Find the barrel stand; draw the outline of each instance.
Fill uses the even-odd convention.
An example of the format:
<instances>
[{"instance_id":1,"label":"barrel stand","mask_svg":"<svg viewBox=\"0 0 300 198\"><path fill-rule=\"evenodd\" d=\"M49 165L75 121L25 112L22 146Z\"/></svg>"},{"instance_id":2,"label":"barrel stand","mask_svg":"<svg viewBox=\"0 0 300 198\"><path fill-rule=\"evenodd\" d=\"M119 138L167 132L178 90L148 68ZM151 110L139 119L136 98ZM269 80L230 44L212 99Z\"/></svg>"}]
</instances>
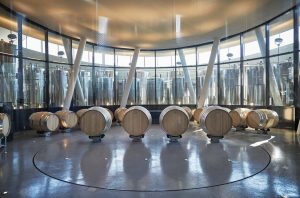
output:
<instances>
[{"instance_id":1,"label":"barrel stand","mask_svg":"<svg viewBox=\"0 0 300 198\"><path fill-rule=\"evenodd\" d=\"M170 140L170 142L178 142L178 140L182 138L182 135L176 136L174 136L167 134L167 138L171 139Z\"/></svg>"},{"instance_id":2,"label":"barrel stand","mask_svg":"<svg viewBox=\"0 0 300 198\"><path fill-rule=\"evenodd\" d=\"M211 141L211 143L218 143L221 141L219 140L224 138L224 136L217 136L207 135L208 139L209 137Z\"/></svg>"},{"instance_id":3,"label":"barrel stand","mask_svg":"<svg viewBox=\"0 0 300 198\"><path fill-rule=\"evenodd\" d=\"M39 135L38 136L44 137L48 137L53 133L50 131L37 131L35 132Z\"/></svg>"},{"instance_id":4,"label":"barrel stand","mask_svg":"<svg viewBox=\"0 0 300 198\"><path fill-rule=\"evenodd\" d=\"M89 136L89 137L94 143L98 142L102 142L101 141L105 136L106 135L102 134L98 136Z\"/></svg>"},{"instance_id":5,"label":"barrel stand","mask_svg":"<svg viewBox=\"0 0 300 198\"><path fill-rule=\"evenodd\" d=\"M143 135L133 136L135 135L130 135L128 136L133 139L131 140L134 142L139 142L143 139L141 138L144 138L144 134Z\"/></svg>"}]
</instances>

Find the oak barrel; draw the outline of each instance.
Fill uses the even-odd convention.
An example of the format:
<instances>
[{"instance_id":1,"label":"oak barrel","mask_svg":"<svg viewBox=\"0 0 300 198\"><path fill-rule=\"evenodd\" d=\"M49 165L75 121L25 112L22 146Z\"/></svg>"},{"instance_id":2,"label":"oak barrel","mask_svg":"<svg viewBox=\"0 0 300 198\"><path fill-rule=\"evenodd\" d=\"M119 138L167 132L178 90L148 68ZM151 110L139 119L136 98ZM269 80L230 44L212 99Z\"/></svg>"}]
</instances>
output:
<instances>
[{"instance_id":1,"label":"oak barrel","mask_svg":"<svg viewBox=\"0 0 300 198\"><path fill-rule=\"evenodd\" d=\"M251 110L247 108L236 108L238 109L231 110L229 113L230 117L231 115L232 121L232 126L236 128L247 128L248 126L246 120L248 114Z\"/></svg>"},{"instance_id":2,"label":"oak barrel","mask_svg":"<svg viewBox=\"0 0 300 198\"><path fill-rule=\"evenodd\" d=\"M134 107L130 107L125 113L122 122L122 126L127 133L133 136L139 136L144 135L150 126L152 122L152 118L150 112L145 108L141 106L132 106Z\"/></svg>"},{"instance_id":3,"label":"oak barrel","mask_svg":"<svg viewBox=\"0 0 300 198\"><path fill-rule=\"evenodd\" d=\"M121 108L117 108L114 113L114 116L118 122L122 122L124 116L126 111L127 111L127 108L123 107L119 107Z\"/></svg>"},{"instance_id":4,"label":"oak barrel","mask_svg":"<svg viewBox=\"0 0 300 198\"><path fill-rule=\"evenodd\" d=\"M100 107L91 107L84 113L83 114L80 119L80 127L83 132L90 136L99 136L109 129L111 127L112 121L110 113L107 110L107 109Z\"/></svg>"},{"instance_id":5,"label":"oak barrel","mask_svg":"<svg viewBox=\"0 0 300 198\"><path fill-rule=\"evenodd\" d=\"M81 109L77 111L76 114L78 118L79 122L81 117L87 110L88 112L88 109L87 109Z\"/></svg>"},{"instance_id":6,"label":"oak barrel","mask_svg":"<svg viewBox=\"0 0 300 198\"><path fill-rule=\"evenodd\" d=\"M59 117L60 121L60 127L63 128L73 128L77 125L78 121L78 117L76 113L68 110L60 110L62 111L57 111L55 114Z\"/></svg>"},{"instance_id":7,"label":"oak barrel","mask_svg":"<svg viewBox=\"0 0 300 198\"><path fill-rule=\"evenodd\" d=\"M200 116L203 110L203 108L198 108L194 110L193 115L194 120L198 122L200 121Z\"/></svg>"},{"instance_id":8,"label":"oak barrel","mask_svg":"<svg viewBox=\"0 0 300 198\"><path fill-rule=\"evenodd\" d=\"M190 108L186 106L182 107L186 112L188 114L189 120L192 118L193 114L192 110Z\"/></svg>"},{"instance_id":9,"label":"oak barrel","mask_svg":"<svg viewBox=\"0 0 300 198\"><path fill-rule=\"evenodd\" d=\"M31 116L29 118L29 124L32 129L39 131L56 131L59 127L59 119L57 115L53 113L49 112L38 112L31 114Z\"/></svg>"},{"instance_id":10,"label":"oak barrel","mask_svg":"<svg viewBox=\"0 0 300 198\"><path fill-rule=\"evenodd\" d=\"M10 119L7 114L1 113L0 114L0 134L2 134L7 137L9 134L11 130L11 123Z\"/></svg>"},{"instance_id":11,"label":"oak barrel","mask_svg":"<svg viewBox=\"0 0 300 198\"><path fill-rule=\"evenodd\" d=\"M210 136L221 137L228 133L231 129L232 125L232 120L229 114L229 110L228 109L217 106L211 106L203 109L203 111L200 116L200 126L203 130L205 132Z\"/></svg>"},{"instance_id":12,"label":"oak barrel","mask_svg":"<svg viewBox=\"0 0 300 198\"><path fill-rule=\"evenodd\" d=\"M178 136L182 134L188 129L189 123L189 117L186 111L182 108L178 106L170 106L166 108L161 112L159 120L160 120L160 125L163 130L169 135L174 136Z\"/></svg>"},{"instance_id":13,"label":"oak barrel","mask_svg":"<svg viewBox=\"0 0 300 198\"><path fill-rule=\"evenodd\" d=\"M249 127L257 129L268 129L277 126L279 121L279 117L277 113L275 111L267 109L258 109L256 110L250 111L247 116L246 121Z\"/></svg>"}]
</instances>

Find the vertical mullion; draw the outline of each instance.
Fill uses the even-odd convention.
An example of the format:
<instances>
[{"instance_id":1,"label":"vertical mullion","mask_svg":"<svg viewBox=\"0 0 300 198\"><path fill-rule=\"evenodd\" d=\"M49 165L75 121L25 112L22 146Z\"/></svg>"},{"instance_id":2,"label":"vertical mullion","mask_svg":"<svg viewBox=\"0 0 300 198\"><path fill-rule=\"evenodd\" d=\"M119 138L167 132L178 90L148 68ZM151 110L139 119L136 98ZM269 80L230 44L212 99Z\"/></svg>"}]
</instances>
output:
<instances>
[{"instance_id":1,"label":"vertical mullion","mask_svg":"<svg viewBox=\"0 0 300 198\"><path fill-rule=\"evenodd\" d=\"M49 63L49 37L49 33L47 29L45 32L45 85L45 89L44 93L45 93L44 99L45 107L48 108L49 108L50 100L50 80Z\"/></svg>"},{"instance_id":2,"label":"vertical mullion","mask_svg":"<svg viewBox=\"0 0 300 198\"><path fill-rule=\"evenodd\" d=\"M265 72L265 84L266 88L265 93L266 98L265 99L265 105L266 107L270 106L269 99L270 101L270 84L269 86L270 80L269 82L270 75L270 71L269 66L270 68L269 51L269 38L270 34L269 29L269 24L268 22L265 26L265 30L266 44L266 50L265 55L266 53L265 60Z\"/></svg>"},{"instance_id":3,"label":"vertical mullion","mask_svg":"<svg viewBox=\"0 0 300 198\"><path fill-rule=\"evenodd\" d=\"M217 59L217 88L218 86L217 92L218 90L217 97L217 105L220 105L221 97L221 88L220 84L221 86L220 77L220 52L219 54L220 50L218 50ZM214 72L214 69L213 70Z\"/></svg>"},{"instance_id":4,"label":"vertical mullion","mask_svg":"<svg viewBox=\"0 0 300 198\"><path fill-rule=\"evenodd\" d=\"M23 22L23 18L21 15L17 15L18 35L18 57L19 61L18 68L18 95L17 99L18 107L19 107L23 108L24 102L23 84L23 45L22 41L23 33L22 28Z\"/></svg>"},{"instance_id":5,"label":"vertical mullion","mask_svg":"<svg viewBox=\"0 0 300 198\"><path fill-rule=\"evenodd\" d=\"M197 106L198 97L197 97L199 94L199 89L198 74L198 48L197 46L195 51L196 55L196 98L195 103L196 101L196 108Z\"/></svg>"},{"instance_id":6,"label":"vertical mullion","mask_svg":"<svg viewBox=\"0 0 300 198\"><path fill-rule=\"evenodd\" d=\"M157 79L157 70L156 72L157 68L156 53L156 51L154 51L155 63L155 104L158 104L157 89L156 84L157 86L157 81L156 83Z\"/></svg>"},{"instance_id":7,"label":"vertical mullion","mask_svg":"<svg viewBox=\"0 0 300 198\"><path fill-rule=\"evenodd\" d=\"M298 14L299 16L299 9L298 5L293 11L294 21L294 62L294 97L295 115L295 131L297 130L299 119L299 103L298 99L299 95L299 55L299 31L298 27L299 21Z\"/></svg>"},{"instance_id":8,"label":"vertical mullion","mask_svg":"<svg viewBox=\"0 0 300 198\"><path fill-rule=\"evenodd\" d=\"M95 88L96 88L96 78L95 71L96 73L95 68L96 70L95 65L95 45L93 45L92 50L92 87ZM93 105L97 106L96 105L96 96L95 91L92 90L92 97Z\"/></svg>"},{"instance_id":9,"label":"vertical mullion","mask_svg":"<svg viewBox=\"0 0 300 198\"><path fill-rule=\"evenodd\" d=\"M117 97L117 89L116 91L117 87L116 84L117 84L116 75L116 61L115 48L113 49L114 59L114 99L116 106L118 104Z\"/></svg>"},{"instance_id":10,"label":"vertical mullion","mask_svg":"<svg viewBox=\"0 0 300 198\"><path fill-rule=\"evenodd\" d=\"M241 34L240 37L240 104L238 104L244 106L244 45L243 34Z\"/></svg>"}]
</instances>

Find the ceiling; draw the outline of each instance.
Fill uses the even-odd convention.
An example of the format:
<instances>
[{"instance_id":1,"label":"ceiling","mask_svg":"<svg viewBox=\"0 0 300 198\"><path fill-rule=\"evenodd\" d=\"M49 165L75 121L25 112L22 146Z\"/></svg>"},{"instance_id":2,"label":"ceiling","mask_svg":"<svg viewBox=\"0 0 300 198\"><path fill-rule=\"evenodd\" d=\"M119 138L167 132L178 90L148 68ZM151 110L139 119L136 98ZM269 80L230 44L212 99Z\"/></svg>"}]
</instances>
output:
<instances>
[{"instance_id":1,"label":"ceiling","mask_svg":"<svg viewBox=\"0 0 300 198\"><path fill-rule=\"evenodd\" d=\"M139 47L143 49L159 49L172 48L193 45L213 40L214 37L224 37L241 32L264 22L283 12L292 7L296 3L292 0L125 0L35 0L0 0L4 5L23 14L30 19L51 29L76 38L85 37L91 42L110 46L130 48Z\"/></svg>"}]
</instances>

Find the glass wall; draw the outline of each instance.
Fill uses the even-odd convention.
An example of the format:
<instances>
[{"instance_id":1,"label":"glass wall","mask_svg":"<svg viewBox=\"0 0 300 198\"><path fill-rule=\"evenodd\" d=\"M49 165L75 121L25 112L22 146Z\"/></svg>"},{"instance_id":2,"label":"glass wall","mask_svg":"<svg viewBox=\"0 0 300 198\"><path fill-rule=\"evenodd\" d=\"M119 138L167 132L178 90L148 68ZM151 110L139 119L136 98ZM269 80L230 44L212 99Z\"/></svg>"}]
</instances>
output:
<instances>
[{"instance_id":1,"label":"glass wall","mask_svg":"<svg viewBox=\"0 0 300 198\"><path fill-rule=\"evenodd\" d=\"M222 39L214 65L213 74L210 82L205 105L252 105L261 106L265 105L284 106L294 105L294 53L294 9L280 16L257 28L236 35L227 39ZM68 77L77 53L79 40L43 28L28 20L23 20L23 26L18 28L17 17L0 7L0 90L2 94L0 98L0 103L11 102L15 108L18 108L17 103L24 103L24 108L57 107L62 107L68 85ZM137 61L137 65L127 104L132 105L153 105L160 104L195 105L201 94L212 47L212 42L208 44L177 49L155 50L141 50ZM120 104L128 77L134 50L100 46L91 43L87 43L83 52L80 70L74 93L72 106L85 106L96 105L100 106ZM18 30L22 28L23 33L21 39L23 43L18 43ZM22 53L18 54L18 47L22 48ZM49 98L45 91L49 89ZM24 98L18 95L24 93ZM23 66L23 70L17 70ZM48 34L48 38L44 37Z\"/></svg>"},{"instance_id":2,"label":"glass wall","mask_svg":"<svg viewBox=\"0 0 300 198\"><path fill-rule=\"evenodd\" d=\"M241 88L240 69L240 54L241 56L240 47L240 36L238 36L221 42L219 50L220 64L220 79L219 77L220 82L219 93L220 91L219 98L219 103L225 105L239 105L241 101L240 99L241 91L240 93Z\"/></svg>"},{"instance_id":3,"label":"glass wall","mask_svg":"<svg viewBox=\"0 0 300 198\"><path fill-rule=\"evenodd\" d=\"M276 19L270 23L270 48L270 53L271 57L269 59L270 63L269 68L269 76L270 92L269 105L282 106L289 105L293 105L294 91L294 74L293 53L286 54L293 51L294 36L293 19L293 12L289 12Z\"/></svg>"}]
</instances>

